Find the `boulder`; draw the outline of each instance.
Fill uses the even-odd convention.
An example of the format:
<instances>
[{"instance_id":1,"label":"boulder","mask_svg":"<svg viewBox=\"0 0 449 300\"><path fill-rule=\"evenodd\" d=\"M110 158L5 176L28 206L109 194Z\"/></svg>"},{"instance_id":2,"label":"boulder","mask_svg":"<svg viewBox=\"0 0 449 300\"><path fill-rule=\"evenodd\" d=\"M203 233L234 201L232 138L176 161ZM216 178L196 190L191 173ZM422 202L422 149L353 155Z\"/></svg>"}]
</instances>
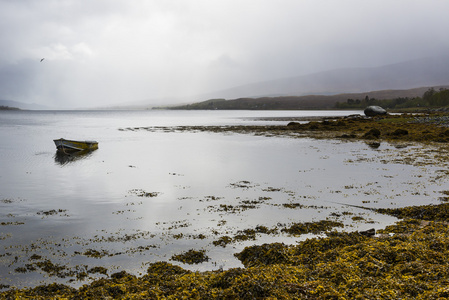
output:
<instances>
[{"instance_id":1,"label":"boulder","mask_svg":"<svg viewBox=\"0 0 449 300\"><path fill-rule=\"evenodd\" d=\"M364 114L367 116L372 116L383 115L387 114L386 110L379 106L369 106L364 110Z\"/></svg>"}]
</instances>

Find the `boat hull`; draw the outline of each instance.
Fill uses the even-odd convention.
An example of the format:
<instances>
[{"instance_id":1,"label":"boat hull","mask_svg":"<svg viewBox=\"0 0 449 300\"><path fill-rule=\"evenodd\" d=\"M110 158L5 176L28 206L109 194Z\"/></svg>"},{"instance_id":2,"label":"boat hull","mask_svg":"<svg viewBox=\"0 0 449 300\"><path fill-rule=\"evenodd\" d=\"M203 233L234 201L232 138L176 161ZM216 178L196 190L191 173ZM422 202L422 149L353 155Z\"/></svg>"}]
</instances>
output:
<instances>
[{"instance_id":1,"label":"boat hull","mask_svg":"<svg viewBox=\"0 0 449 300\"><path fill-rule=\"evenodd\" d=\"M63 138L59 139L55 139L54 142L56 146L56 148L60 151L65 151L63 152L70 151L94 150L98 148L98 142L94 141L78 141L62 139Z\"/></svg>"}]
</instances>

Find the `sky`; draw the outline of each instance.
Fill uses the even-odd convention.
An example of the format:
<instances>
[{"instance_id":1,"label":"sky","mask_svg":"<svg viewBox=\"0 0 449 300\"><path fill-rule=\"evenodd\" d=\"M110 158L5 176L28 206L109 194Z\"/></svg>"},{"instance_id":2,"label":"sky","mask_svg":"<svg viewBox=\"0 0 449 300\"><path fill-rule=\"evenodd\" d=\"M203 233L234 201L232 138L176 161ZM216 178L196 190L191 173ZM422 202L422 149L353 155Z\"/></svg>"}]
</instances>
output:
<instances>
[{"instance_id":1,"label":"sky","mask_svg":"<svg viewBox=\"0 0 449 300\"><path fill-rule=\"evenodd\" d=\"M251 83L308 74L328 70L352 67L373 67L447 53L449 49L448 27L449 1L444 0L163 0L0 0L0 99L40 104L59 108L98 107L122 104L146 103L157 105L180 102L189 97Z\"/></svg>"}]
</instances>

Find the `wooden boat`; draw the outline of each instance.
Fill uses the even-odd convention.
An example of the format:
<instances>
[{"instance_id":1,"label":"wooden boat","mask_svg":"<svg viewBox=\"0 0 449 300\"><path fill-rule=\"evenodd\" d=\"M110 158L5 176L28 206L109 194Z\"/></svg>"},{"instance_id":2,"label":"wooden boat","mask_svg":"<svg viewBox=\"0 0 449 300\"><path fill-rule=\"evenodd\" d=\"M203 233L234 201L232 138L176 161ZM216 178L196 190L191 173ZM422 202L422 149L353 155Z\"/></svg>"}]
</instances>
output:
<instances>
[{"instance_id":1,"label":"wooden boat","mask_svg":"<svg viewBox=\"0 0 449 300\"><path fill-rule=\"evenodd\" d=\"M54 142L56 146L59 151L66 152L71 151L71 152L75 151L90 150L94 150L98 148L98 142L96 141L82 141L68 140L61 138L59 139L55 139Z\"/></svg>"}]
</instances>

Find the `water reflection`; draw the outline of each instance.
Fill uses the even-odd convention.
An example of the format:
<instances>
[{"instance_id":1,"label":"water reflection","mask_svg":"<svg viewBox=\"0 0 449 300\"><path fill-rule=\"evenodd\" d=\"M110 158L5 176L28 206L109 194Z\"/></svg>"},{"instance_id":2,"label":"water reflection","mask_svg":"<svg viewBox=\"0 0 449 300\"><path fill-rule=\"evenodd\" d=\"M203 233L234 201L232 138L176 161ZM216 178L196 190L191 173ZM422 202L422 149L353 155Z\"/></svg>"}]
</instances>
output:
<instances>
[{"instance_id":1,"label":"water reflection","mask_svg":"<svg viewBox=\"0 0 449 300\"><path fill-rule=\"evenodd\" d=\"M368 141L370 142L366 142L366 143L370 148L375 149L379 148L381 145L381 143L376 141Z\"/></svg>"},{"instance_id":2,"label":"water reflection","mask_svg":"<svg viewBox=\"0 0 449 300\"><path fill-rule=\"evenodd\" d=\"M84 150L72 152L66 152L57 150L54 156L55 162L60 165L65 165L76 162L76 161L84 159L90 157L95 150Z\"/></svg>"}]
</instances>

